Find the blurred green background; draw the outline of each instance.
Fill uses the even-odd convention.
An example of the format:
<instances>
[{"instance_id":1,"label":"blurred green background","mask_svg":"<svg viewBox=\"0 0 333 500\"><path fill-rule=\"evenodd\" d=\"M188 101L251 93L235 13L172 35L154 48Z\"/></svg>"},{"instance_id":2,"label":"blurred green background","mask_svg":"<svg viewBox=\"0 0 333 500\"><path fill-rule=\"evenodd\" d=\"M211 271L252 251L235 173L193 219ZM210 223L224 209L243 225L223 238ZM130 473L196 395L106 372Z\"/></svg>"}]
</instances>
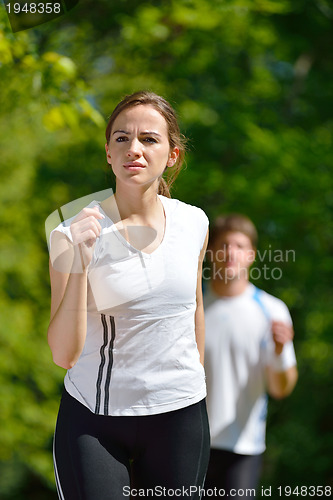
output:
<instances>
[{"instance_id":1,"label":"blurred green background","mask_svg":"<svg viewBox=\"0 0 333 500\"><path fill-rule=\"evenodd\" d=\"M256 224L260 233L259 251L267 256L256 267L282 268L281 280L260 272L254 283L284 300L290 308L295 327L295 343L300 375L299 382L290 399L270 402L266 451L262 485L333 485L332 458L333 440L332 423L333 233L332 228L333 184L332 134L333 74L332 42L333 6L328 0L171 0L146 2L135 0L82 0L76 8L61 18L27 31L12 34L4 7L0 11L0 86L1 96L0 133L0 283L0 498L4 500L40 500L56 498L52 465L52 439L64 371L53 364L46 340L49 312L48 255L44 227L45 219L53 211L72 200L113 186L104 155L104 126L115 104L126 94L146 87L168 98L179 113L182 132L190 139L186 167L177 182L172 196L203 208L212 221L219 213L231 211L245 212ZM273 262L267 250L295 250L295 259Z\"/></svg>"}]
</instances>

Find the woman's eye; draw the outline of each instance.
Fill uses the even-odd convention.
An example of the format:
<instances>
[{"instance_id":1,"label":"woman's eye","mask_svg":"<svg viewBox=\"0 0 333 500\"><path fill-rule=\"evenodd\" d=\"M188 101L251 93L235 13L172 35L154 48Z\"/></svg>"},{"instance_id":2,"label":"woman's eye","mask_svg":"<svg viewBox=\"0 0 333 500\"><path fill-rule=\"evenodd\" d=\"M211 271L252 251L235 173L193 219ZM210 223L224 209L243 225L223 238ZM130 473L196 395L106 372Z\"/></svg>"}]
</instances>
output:
<instances>
[{"instance_id":1,"label":"woman's eye","mask_svg":"<svg viewBox=\"0 0 333 500\"><path fill-rule=\"evenodd\" d=\"M120 136L116 138L116 142L123 142L127 140L127 137L125 136Z\"/></svg>"},{"instance_id":2,"label":"woman's eye","mask_svg":"<svg viewBox=\"0 0 333 500\"><path fill-rule=\"evenodd\" d=\"M157 143L156 139L152 137L145 137L144 140L145 141L149 143Z\"/></svg>"}]
</instances>

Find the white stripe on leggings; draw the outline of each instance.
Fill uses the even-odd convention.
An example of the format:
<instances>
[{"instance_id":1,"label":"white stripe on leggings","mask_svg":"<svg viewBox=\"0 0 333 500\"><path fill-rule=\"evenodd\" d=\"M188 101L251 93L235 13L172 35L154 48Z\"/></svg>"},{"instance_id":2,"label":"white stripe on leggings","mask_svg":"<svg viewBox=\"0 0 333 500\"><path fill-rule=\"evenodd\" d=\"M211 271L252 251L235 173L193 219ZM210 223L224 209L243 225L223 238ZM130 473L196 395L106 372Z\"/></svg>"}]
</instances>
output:
<instances>
[{"instance_id":1,"label":"white stripe on leggings","mask_svg":"<svg viewBox=\"0 0 333 500\"><path fill-rule=\"evenodd\" d=\"M60 480L58 473L56 461L55 450L55 435L54 433L53 446L53 456L54 470L56 485L59 499L61 500L65 500L65 498L61 487Z\"/></svg>"}]
</instances>

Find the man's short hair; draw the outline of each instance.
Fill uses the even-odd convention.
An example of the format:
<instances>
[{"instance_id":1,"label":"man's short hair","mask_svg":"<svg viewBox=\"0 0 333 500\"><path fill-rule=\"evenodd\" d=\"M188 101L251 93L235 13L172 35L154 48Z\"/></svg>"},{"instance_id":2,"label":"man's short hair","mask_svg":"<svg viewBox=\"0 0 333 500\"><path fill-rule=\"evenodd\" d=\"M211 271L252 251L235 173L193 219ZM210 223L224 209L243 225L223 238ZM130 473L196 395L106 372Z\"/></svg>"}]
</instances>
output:
<instances>
[{"instance_id":1,"label":"man's short hair","mask_svg":"<svg viewBox=\"0 0 333 500\"><path fill-rule=\"evenodd\" d=\"M212 248L218 238L222 233L231 232L240 232L246 235L250 239L253 249L257 247L258 238L258 234L255 226L251 220L246 216L242 214L234 213L223 215L217 217L210 232L209 243L209 248Z\"/></svg>"}]
</instances>

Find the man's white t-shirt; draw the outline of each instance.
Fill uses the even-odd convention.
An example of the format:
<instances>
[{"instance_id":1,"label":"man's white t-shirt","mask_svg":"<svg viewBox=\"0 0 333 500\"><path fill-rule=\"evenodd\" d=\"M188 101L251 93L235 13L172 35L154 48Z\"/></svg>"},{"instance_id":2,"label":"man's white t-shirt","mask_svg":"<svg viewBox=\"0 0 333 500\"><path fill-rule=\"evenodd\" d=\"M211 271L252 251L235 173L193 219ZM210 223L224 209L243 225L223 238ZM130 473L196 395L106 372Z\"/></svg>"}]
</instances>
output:
<instances>
[{"instance_id":1,"label":"man's white t-shirt","mask_svg":"<svg viewBox=\"0 0 333 500\"><path fill-rule=\"evenodd\" d=\"M287 306L279 299L249 284L242 294L232 297L218 297L210 288L204 296L206 333L205 364L207 388L207 405L211 434L211 444L212 448L229 450L239 454L253 455L262 453L265 449L265 436L267 405L267 399L265 383L265 368L273 357L274 349L270 325L271 320L279 320L291 324L291 319ZM295 365L296 359L292 341L284 345L282 355L284 370Z\"/></svg>"},{"instance_id":2,"label":"man's white t-shirt","mask_svg":"<svg viewBox=\"0 0 333 500\"><path fill-rule=\"evenodd\" d=\"M65 378L65 387L70 394L96 414L120 416L157 414L178 409L196 403L206 396L204 369L200 362L195 335L196 288L197 284L198 257L203 246L208 227L208 218L202 210L174 199L158 196L163 204L166 220L164 237L158 248L149 255L132 247L116 228L112 220L99 208L106 218L99 221L102 227L88 271L87 332L86 341L81 355L74 367L67 371ZM54 231L60 231L72 240L70 230L71 218L58 226ZM96 206L98 202L92 201L88 207Z\"/></svg>"}]
</instances>

